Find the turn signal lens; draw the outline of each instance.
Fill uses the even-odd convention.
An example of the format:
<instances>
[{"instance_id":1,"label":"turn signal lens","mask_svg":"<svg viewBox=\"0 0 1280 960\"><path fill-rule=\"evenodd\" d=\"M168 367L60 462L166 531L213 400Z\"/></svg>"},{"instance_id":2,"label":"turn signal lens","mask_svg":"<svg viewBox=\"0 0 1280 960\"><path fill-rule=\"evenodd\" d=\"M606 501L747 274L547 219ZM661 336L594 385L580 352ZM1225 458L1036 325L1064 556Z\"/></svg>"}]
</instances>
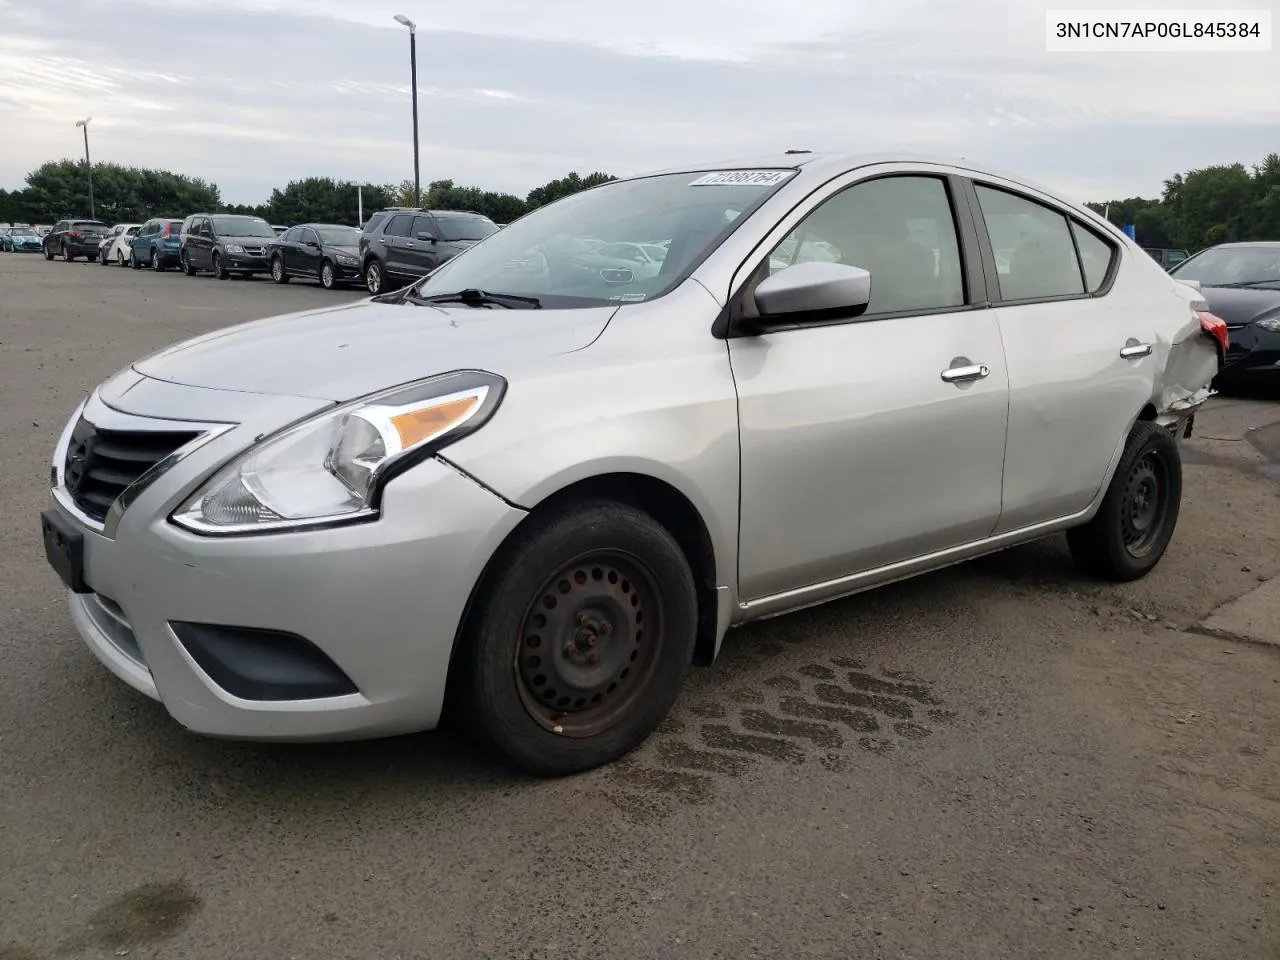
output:
<instances>
[{"instance_id":1,"label":"turn signal lens","mask_svg":"<svg viewBox=\"0 0 1280 960\"><path fill-rule=\"evenodd\" d=\"M389 418L400 439L402 449L408 449L437 435L460 423L473 413L480 403L481 397L475 394L470 394L435 405L394 415Z\"/></svg>"}]
</instances>

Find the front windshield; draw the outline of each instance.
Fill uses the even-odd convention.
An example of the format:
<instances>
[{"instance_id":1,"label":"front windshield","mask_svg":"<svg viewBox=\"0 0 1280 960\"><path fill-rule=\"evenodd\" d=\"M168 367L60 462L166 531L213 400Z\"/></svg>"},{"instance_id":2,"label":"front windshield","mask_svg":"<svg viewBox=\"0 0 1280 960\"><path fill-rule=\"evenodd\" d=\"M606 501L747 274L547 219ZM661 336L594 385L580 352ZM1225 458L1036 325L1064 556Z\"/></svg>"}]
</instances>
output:
<instances>
[{"instance_id":1,"label":"front windshield","mask_svg":"<svg viewBox=\"0 0 1280 960\"><path fill-rule=\"evenodd\" d=\"M214 229L217 234L225 236L274 238L276 234L267 222L256 218L240 216L217 216L212 218Z\"/></svg>"},{"instance_id":2,"label":"front windshield","mask_svg":"<svg viewBox=\"0 0 1280 960\"><path fill-rule=\"evenodd\" d=\"M1179 279L1198 281L1205 286L1250 285L1264 285L1280 283L1280 247L1246 246L1242 247L1225 247L1207 250L1192 258L1182 262L1170 272Z\"/></svg>"},{"instance_id":3,"label":"front windshield","mask_svg":"<svg viewBox=\"0 0 1280 960\"><path fill-rule=\"evenodd\" d=\"M361 235L359 230L349 227L325 227L316 229L323 243L331 245L344 246L358 246Z\"/></svg>"},{"instance_id":4,"label":"front windshield","mask_svg":"<svg viewBox=\"0 0 1280 960\"><path fill-rule=\"evenodd\" d=\"M794 174L792 170L668 174L613 182L575 194L528 214L434 271L411 291L418 296L427 297L472 289L537 298L547 305L562 307L651 300L667 292L686 269L733 230L739 217L759 205ZM655 253L647 259L641 250Z\"/></svg>"},{"instance_id":5,"label":"front windshield","mask_svg":"<svg viewBox=\"0 0 1280 960\"><path fill-rule=\"evenodd\" d=\"M435 219L442 234L440 239L447 241L481 241L499 230L497 225L487 218L479 217L453 217L445 215L437 215Z\"/></svg>"}]
</instances>

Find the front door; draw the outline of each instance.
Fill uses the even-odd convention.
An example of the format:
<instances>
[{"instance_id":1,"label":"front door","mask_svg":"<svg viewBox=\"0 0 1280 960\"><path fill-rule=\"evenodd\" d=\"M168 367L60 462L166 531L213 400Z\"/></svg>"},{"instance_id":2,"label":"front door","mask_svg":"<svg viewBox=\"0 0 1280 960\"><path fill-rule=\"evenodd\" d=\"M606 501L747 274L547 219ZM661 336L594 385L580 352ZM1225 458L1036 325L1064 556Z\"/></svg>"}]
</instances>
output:
<instances>
[{"instance_id":1,"label":"front door","mask_svg":"<svg viewBox=\"0 0 1280 960\"><path fill-rule=\"evenodd\" d=\"M980 183L974 187L982 221L993 250L998 282L992 291L1009 369L1010 401L1001 532L1067 517L1085 509L1099 491L1116 450L1154 389L1156 333L1149 306L1137 295L1109 288L1113 262L1120 254L1116 244L1063 211L1010 188Z\"/></svg>"},{"instance_id":2,"label":"front door","mask_svg":"<svg viewBox=\"0 0 1280 960\"><path fill-rule=\"evenodd\" d=\"M740 598L748 602L987 538L999 520L1008 395L1006 370L997 319L967 291L950 182L941 176L899 175L862 180L821 201L761 263L756 278L806 259L836 260L870 270L872 296L866 314L850 322L787 329L728 341L739 396L741 460Z\"/></svg>"}]
</instances>

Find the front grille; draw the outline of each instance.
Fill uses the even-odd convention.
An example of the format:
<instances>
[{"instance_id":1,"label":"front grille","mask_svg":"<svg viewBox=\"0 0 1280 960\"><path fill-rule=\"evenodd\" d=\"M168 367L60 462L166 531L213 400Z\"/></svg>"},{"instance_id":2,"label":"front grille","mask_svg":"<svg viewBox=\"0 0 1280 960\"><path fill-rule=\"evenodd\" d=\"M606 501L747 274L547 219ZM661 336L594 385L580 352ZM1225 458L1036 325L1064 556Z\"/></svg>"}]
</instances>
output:
<instances>
[{"instance_id":1,"label":"front grille","mask_svg":"<svg viewBox=\"0 0 1280 960\"><path fill-rule=\"evenodd\" d=\"M255 247L245 246L244 249L246 255L255 256L264 256L266 251L264 247Z\"/></svg>"},{"instance_id":2,"label":"front grille","mask_svg":"<svg viewBox=\"0 0 1280 960\"><path fill-rule=\"evenodd\" d=\"M104 520L109 509L122 492L140 478L146 471L182 446L199 436L197 432L175 431L126 431L99 429L82 417L74 429L68 446L63 472L63 483L76 505L88 516L99 521Z\"/></svg>"}]
</instances>

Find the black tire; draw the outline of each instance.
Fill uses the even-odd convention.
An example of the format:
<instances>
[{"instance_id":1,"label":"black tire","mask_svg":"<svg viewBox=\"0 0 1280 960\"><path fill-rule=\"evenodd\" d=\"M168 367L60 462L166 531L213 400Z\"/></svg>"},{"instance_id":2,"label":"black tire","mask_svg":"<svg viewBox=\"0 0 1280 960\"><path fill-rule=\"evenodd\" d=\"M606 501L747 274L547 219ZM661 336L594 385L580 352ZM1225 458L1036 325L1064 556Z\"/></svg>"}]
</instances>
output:
<instances>
[{"instance_id":1,"label":"black tire","mask_svg":"<svg viewBox=\"0 0 1280 960\"><path fill-rule=\"evenodd\" d=\"M365 269L365 281L368 292L375 296L387 291L385 270L378 259L371 259Z\"/></svg>"},{"instance_id":2,"label":"black tire","mask_svg":"<svg viewBox=\"0 0 1280 960\"><path fill-rule=\"evenodd\" d=\"M214 251L211 260L211 265L213 276L220 280L226 280L230 277L226 269L221 256L217 251Z\"/></svg>"},{"instance_id":3,"label":"black tire","mask_svg":"<svg viewBox=\"0 0 1280 960\"><path fill-rule=\"evenodd\" d=\"M48 261L52 261L54 259L54 255L52 251L46 243L42 247L45 259Z\"/></svg>"},{"instance_id":4,"label":"black tire","mask_svg":"<svg viewBox=\"0 0 1280 960\"><path fill-rule=\"evenodd\" d=\"M150 266L155 273L163 272L167 269L163 263L163 259L157 250L152 249L151 254Z\"/></svg>"},{"instance_id":5,"label":"black tire","mask_svg":"<svg viewBox=\"0 0 1280 960\"><path fill-rule=\"evenodd\" d=\"M332 262L326 260L322 262L319 273L319 279L323 288L327 290L333 290L336 285L336 271Z\"/></svg>"},{"instance_id":6,"label":"black tire","mask_svg":"<svg viewBox=\"0 0 1280 960\"><path fill-rule=\"evenodd\" d=\"M197 268L191 263L187 250L182 250L180 254L180 263L182 271L186 276L191 277L197 275Z\"/></svg>"},{"instance_id":7,"label":"black tire","mask_svg":"<svg viewBox=\"0 0 1280 960\"><path fill-rule=\"evenodd\" d=\"M117 251L117 265L121 268L125 268L129 266L133 259L132 252L131 253L127 260L124 253L121 249L120 251Z\"/></svg>"},{"instance_id":8,"label":"black tire","mask_svg":"<svg viewBox=\"0 0 1280 960\"><path fill-rule=\"evenodd\" d=\"M100 248L98 258L101 266L108 266L107 254L105 249Z\"/></svg>"},{"instance_id":9,"label":"black tire","mask_svg":"<svg viewBox=\"0 0 1280 960\"><path fill-rule=\"evenodd\" d=\"M461 639L452 705L464 714L463 725L491 749L532 774L556 776L578 773L619 759L644 741L669 713L693 657L697 620L697 600L690 565L671 533L643 511L611 500L569 503L532 517L504 549L483 582Z\"/></svg>"},{"instance_id":10,"label":"black tire","mask_svg":"<svg viewBox=\"0 0 1280 960\"><path fill-rule=\"evenodd\" d=\"M129 262L129 266L134 270L141 270L141 264L136 255L131 255Z\"/></svg>"},{"instance_id":11,"label":"black tire","mask_svg":"<svg viewBox=\"0 0 1280 960\"><path fill-rule=\"evenodd\" d=\"M1172 538L1179 515L1182 491L1182 467L1177 442L1169 431L1151 422L1143 421L1137 423L1131 432L1120 460L1097 514L1087 524L1067 531L1068 544L1077 566L1086 574L1118 582L1132 581L1143 577L1157 565Z\"/></svg>"},{"instance_id":12,"label":"black tire","mask_svg":"<svg viewBox=\"0 0 1280 960\"><path fill-rule=\"evenodd\" d=\"M274 282L278 284L287 284L291 279L284 267L283 261L281 257L277 256L272 258L271 265L271 277Z\"/></svg>"},{"instance_id":13,"label":"black tire","mask_svg":"<svg viewBox=\"0 0 1280 960\"><path fill-rule=\"evenodd\" d=\"M61 252L64 262L73 262L74 258L70 253L64 241L61 246Z\"/></svg>"}]
</instances>

